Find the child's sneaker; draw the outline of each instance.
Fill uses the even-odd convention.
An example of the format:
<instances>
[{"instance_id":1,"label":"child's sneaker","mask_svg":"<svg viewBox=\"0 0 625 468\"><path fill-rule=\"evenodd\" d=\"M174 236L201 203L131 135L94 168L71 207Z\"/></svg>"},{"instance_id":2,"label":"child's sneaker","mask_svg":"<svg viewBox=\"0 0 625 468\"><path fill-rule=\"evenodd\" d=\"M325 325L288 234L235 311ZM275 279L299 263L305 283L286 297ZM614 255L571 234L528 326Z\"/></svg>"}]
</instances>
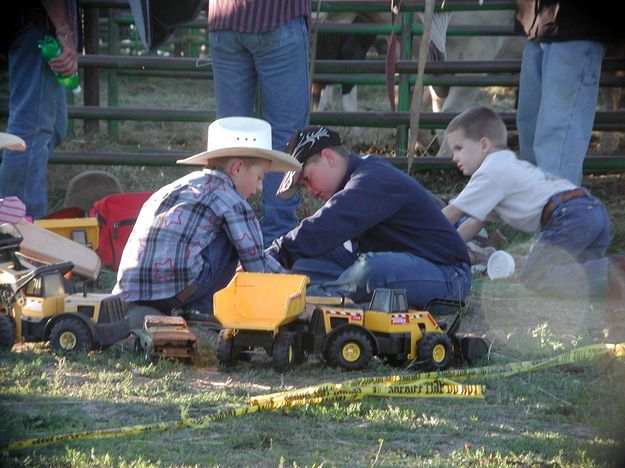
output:
<instances>
[{"instance_id":1,"label":"child's sneaker","mask_svg":"<svg viewBox=\"0 0 625 468\"><path fill-rule=\"evenodd\" d=\"M188 322L199 322L212 328L216 328L221 329L221 324L216 318L213 314L203 313L198 310L194 309L186 309L182 315Z\"/></svg>"}]
</instances>

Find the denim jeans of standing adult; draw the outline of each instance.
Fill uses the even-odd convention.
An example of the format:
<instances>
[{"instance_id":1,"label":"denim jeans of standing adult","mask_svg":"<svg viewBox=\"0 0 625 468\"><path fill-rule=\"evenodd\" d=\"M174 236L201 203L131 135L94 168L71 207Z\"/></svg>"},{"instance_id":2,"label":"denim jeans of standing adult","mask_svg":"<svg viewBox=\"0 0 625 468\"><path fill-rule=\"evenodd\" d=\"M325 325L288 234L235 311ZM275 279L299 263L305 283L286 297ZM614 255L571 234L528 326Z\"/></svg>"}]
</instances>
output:
<instances>
[{"instance_id":1,"label":"denim jeans of standing adult","mask_svg":"<svg viewBox=\"0 0 625 468\"><path fill-rule=\"evenodd\" d=\"M290 272L308 275L311 281L307 292L308 296L346 296L357 302L368 302L376 288L406 289L408 302L412 307L423 307L433 299L443 299L463 301L469 293L471 282L470 266L456 267L435 264L412 254L397 252L370 252L356 255L340 247L322 258L301 259L295 262Z\"/></svg>"},{"instance_id":2,"label":"denim jeans of standing adult","mask_svg":"<svg viewBox=\"0 0 625 468\"><path fill-rule=\"evenodd\" d=\"M257 89L260 94L260 116L272 125L272 149L284 150L287 142L294 133L306 125L310 100L308 61L308 30L304 18L297 17L291 21L271 31L263 33L242 33L231 31L216 31L208 33L216 100L217 117L257 115ZM273 172L264 179L261 206L262 210L261 227L266 247L276 238L286 233L297 224L296 210L302 199L298 196L283 201L275 195L284 174Z\"/></svg>"},{"instance_id":3,"label":"denim jeans of standing adult","mask_svg":"<svg viewBox=\"0 0 625 468\"><path fill-rule=\"evenodd\" d=\"M58 82L46 61L43 59L36 43L44 37L45 31L34 25L30 24L22 28L9 44L9 115L7 131L20 137L25 141L28 149L24 152L18 152L5 149L0 167L0 193L2 197L17 196L23 201L27 209L26 214L36 219L43 217L47 212L47 198L46 179L48 159L53 150L65 137L67 125L65 89Z\"/></svg>"},{"instance_id":4,"label":"denim jeans of standing adult","mask_svg":"<svg viewBox=\"0 0 625 468\"><path fill-rule=\"evenodd\" d=\"M587 196L570 200L560 205L554 210L525 262L520 274L520 280L527 288L549 295L584 298L599 297L606 293L608 285L608 259L604 256L610 241L610 223L607 211L599 201L592 197Z\"/></svg>"},{"instance_id":5,"label":"denim jeans of standing adult","mask_svg":"<svg viewBox=\"0 0 625 468\"><path fill-rule=\"evenodd\" d=\"M518 100L517 123L521 158L530 162L557 176L567 179L577 185L581 184L584 159L588 150L596 110L600 75L604 49L602 43L590 41L572 41L545 43L527 41L523 53Z\"/></svg>"}]
</instances>

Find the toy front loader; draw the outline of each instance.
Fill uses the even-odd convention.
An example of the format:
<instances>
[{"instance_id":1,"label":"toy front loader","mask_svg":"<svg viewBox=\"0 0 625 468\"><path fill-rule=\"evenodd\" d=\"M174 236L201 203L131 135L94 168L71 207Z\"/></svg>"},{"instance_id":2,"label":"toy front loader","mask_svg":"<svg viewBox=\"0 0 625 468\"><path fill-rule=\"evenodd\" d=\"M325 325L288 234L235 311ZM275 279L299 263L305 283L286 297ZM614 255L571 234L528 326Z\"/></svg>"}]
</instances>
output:
<instances>
[{"instance_id":1,"label":"toy front loader","mask_svg":"<svg viewBox=\"0 0 625 468\"><path fill-rule=\"evenodd\" d=\"M218 343L217 356L220 363L226 365L234 364L244 351L258 347L262 347L272 359L274 368L279 371L289 370L296 361L303 360L302 329L298 325L298 318L305 310L305 292L309 281L307 277L302 275L254 273L241 272L236 275L227 287L216 293L213 298L215 315L223 326Z\"/></svg>"},{"instance_id":2,"label":"toy front loader","mask_svg":"<svg viewBox=\"0 0 625 468\"><path fill-rule=\"evenodd\" d=\"M20 259L17 254L22 238L18 231L11 225L3 224L0 228L0 348L10 350L16 341L33 342L50 341L53 349L60 352L73 352L89 350L96 346L105 347L129 335L128 321L124 318L123 308L120 298L109 294L85 293L70 294L65 290L63 275L72 270L74 266L73 261L35 267Z\"/></svg>"}]
</instances>

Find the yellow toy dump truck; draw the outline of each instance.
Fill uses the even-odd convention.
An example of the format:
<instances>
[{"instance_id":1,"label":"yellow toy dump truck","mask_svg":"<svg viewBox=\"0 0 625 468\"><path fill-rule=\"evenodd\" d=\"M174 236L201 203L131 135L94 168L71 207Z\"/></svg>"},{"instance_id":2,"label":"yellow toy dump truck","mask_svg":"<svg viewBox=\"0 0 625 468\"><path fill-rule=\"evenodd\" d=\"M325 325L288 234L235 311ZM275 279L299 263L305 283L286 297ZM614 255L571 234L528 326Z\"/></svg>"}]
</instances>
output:
<instances>
[{"instance_id":1,"label":"yellow toy dump truck","mask_svg":"<svg viewBox=\"0 0 625 468\"><path fill-rule=\"evenodd\" d=\"M272 359L275 370L282 372L291 368L293 364L303 360L302 331L306 324L298 320L305 307L305 292L309 281L306 276L300 275L266 274L262 273L237 273L227 287L216 293L213 298L215 315L222 325L217 347L217 360L224 365L233 365L247 351L261 346Z\"/></svg>"},{"instance_id":2,"label":"yellow toy dump truck","mask_svg":"<svg viewBox=\"0 0 625 468\"><path fill-rule=\"evenodd\" d=\"M85 293L70 294L66 292L63 275L70 271L74 266L72 262L67 262L36 267L21 259L17 254L21 238L15 229L10 225L0 225L0 349L11 349L16 341L35 342L50 341L52 347L55 351L72 353L110 345L129 336L129 329L119 297L107 294Z\"/></svg>"},{"instance_id":3,"label":"yellow toy dump truck","mask_svg":"<svg viewBox=\"0 0 625 468\"><path fill-rule=\"evenodd\" d=\"M382 357L395 366L416 359L424 368L434 370L448 368L454 353L470 361L476 360L486 352L485 343L472 337L458 338L456 334L460 319L461 303L450 301L433 301L426 309L434 305L453 311L444 315L448 320L439 323L429 311L408 309L405 290L377 289L368 305L359 305L343 298L304 297L308 280L306 276L250 273L239 273L227 287L215 295L214 304L215 314L224 327L220 335L217 356L220 363L227 365L235 363L246 351L262 346L273 359L275 370L284 371L303 361L308 353L321 353L330 366L356 370L366 367L374 356ZM313 310L309 320L302 317L306 304Z\"/></svg>"}]
</instances>

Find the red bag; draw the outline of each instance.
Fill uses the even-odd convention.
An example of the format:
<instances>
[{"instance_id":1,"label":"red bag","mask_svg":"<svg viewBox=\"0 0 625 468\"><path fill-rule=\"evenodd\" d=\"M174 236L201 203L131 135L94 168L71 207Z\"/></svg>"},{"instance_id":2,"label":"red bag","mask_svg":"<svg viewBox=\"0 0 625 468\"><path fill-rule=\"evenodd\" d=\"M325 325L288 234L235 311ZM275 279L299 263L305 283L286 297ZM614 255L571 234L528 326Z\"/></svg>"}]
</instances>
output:
<instances>
[{"instance_id":1,"label":"red bag","mask_svg":"<svg viewBox=\"0 0 625 468\"><path fill-rule=\"evenodd\" d=\"M103 264L117 272L123 250L142 207L145 202L152 194L151 192L130 192L113 194L96 201L90 211L90 215L97 218L99 226L99 245L97 252Z\"/></svg>"}]
</instances>

